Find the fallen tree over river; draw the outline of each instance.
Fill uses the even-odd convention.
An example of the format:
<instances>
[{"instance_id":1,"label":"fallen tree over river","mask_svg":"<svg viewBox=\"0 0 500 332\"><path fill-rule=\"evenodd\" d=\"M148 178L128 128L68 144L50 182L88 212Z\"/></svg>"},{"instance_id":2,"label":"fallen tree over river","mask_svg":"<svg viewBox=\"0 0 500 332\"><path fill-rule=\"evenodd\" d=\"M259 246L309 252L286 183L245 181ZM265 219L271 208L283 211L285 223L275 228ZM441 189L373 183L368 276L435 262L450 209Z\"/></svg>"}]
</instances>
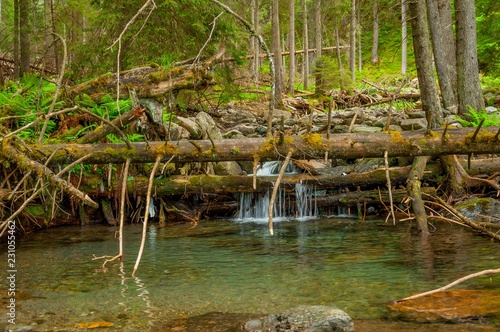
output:
<instances>
[{"instance_id":1,"label":"fallen tree over river","mask_svg":"<svg viewBox=\"0 0 500 332\"><path fill-rule=\"evenodd\" d=\"M427 156L485 154L500 154L500 127L486 127L478 132L473 128L465 128L449 130L398 132L359 134L330 134L330 140L319 134L309 134L279 138L255 138L212 140L190 140L171 142L147 142L131 143L132 149L123 143L75 144L49 144L29 146L27 150L32 151L32 155L43 159L51 156L49 164L69 164L87 155L85 162L91 164L124 163L128 157L132 163L143 163L154 162L159 155L163 161L171 159L176 163L195 162L247 161L257 160L261 161L282 160L288 152L292 152L292 159L322 159L327 152L329 158L338 159L382 158L387 150L390 157L413 156Z\"/></svg>"}]
</instances>

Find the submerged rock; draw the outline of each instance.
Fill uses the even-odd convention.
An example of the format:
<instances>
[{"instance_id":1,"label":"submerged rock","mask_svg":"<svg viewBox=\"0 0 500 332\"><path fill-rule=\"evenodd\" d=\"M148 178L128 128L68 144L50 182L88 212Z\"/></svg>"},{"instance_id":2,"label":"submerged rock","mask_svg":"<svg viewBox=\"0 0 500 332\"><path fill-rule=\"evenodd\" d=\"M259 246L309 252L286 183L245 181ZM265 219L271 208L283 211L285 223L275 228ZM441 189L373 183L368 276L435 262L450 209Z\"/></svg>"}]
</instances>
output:
<instances>
[{"instance_id":1,"label":"submerged rock","mask_svg":"<svg viewBox=\"0 0 500 332\"><path fill-rule=\"evenodd\" d=\"M486 222L499 223L498 218L492 218L488 216L500 216L500 201L496 199L489 197L485 197L483 198L473 198L469 199L456 203L454 207L458 210L464 215L468 218L474 221L479 222Z\"/></svg>"},{"instance_id":2,"label":"submerged rock","mask_svg":"<svg viewBox=\"0 0 500 332\"><path fill-rule=\"evenodd\" d=\"M330 306L316 305L318 306L300 306L283 313L273 314L261 319L256 319L248 321L244 324L242 331L249 332L261 332L263 331L274 332L334 332L332 331L346 332L354 331L354 325L352 320L348 314L338 308Z\"/></svg>"},{"instance_id":3,"label":"submerged rock","mask_svg":"<svg viewBox=\"0 0 500 332\"><path fill-rule=\"evenodd\" d=\"M422 297L390 305L389 309L395 312L401 318L422 322L447 321L461 321L467 319L476 319L482 317L491 316L500 317L500 291L486 290L450 290L432 294Z\"/></svg>"}]
</instances>

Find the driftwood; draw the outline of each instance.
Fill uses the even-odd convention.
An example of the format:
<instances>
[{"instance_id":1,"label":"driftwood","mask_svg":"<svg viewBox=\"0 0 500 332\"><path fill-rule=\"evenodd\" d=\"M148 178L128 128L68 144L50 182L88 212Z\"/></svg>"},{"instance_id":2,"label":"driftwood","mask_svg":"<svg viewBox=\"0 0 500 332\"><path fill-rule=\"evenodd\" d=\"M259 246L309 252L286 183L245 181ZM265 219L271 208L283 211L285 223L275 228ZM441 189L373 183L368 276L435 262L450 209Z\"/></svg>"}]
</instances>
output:
<instances>
[{"instance_id":1,"label":"driftwood","mask_svg":"<svg viewBox=\"0 0 500 332\"><path fill-rule=\"evenodd\" d=\"M422 131L361 134L332 134L329 140L319 134L310 134L286 137L283 144L277 144L275 139L256 138L167 142L131 143L133 149L128 149L124 143L91 145L81 144L60 144L36 146L36 152L48 156L56 151L50 163L63 164L70 163L87 154L93 154L86 162L91 164L122 163L129 157L132 163L154 162L157 156L162 155L162 162L174 157L173 161L177 163L195 162L252 161L256 158L263 161L284 159L288 151L292 151L292 159L323 159L326 152L331 159L355 159L375 157L382 158L387 150L390 157L407 156L431 156L457 154L500 154L500 141L496 135L500 127L489 127L481 130L481 135L474 141L470 141L475 129L467 128L448 130L446 139L442 139L443 130L436 130L431 136Z\"/></svg>"}]
</instances>

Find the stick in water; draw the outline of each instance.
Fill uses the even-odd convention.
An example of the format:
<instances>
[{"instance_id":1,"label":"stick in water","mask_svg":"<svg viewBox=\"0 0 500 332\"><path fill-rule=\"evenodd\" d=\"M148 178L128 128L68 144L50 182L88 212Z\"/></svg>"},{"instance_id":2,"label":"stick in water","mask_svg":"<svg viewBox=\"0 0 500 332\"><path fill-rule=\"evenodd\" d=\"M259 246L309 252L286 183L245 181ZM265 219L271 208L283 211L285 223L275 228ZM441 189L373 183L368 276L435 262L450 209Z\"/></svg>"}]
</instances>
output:
<instances>
[{"instance_id":1,"label":"stick in water","mask_svg":"<svg viewBox=\"0 0 500 332\"><path fill-rule=\"evenodd\" d=\"M289 151L283 164L280 171L276 182L273 188L273 190L269 205L269 231L271 236L275 235L274 234L273 229L273 208L277 193L281 180L285 172L287 166L289 162L292 155L292 151Z\"/></svg>"},{"instance_id":2,"label":"stick in water","mask_svg":"<svg viewBox=\"0 0 500 332\"><path fill-rule=\"evenodd\" d=\"M158 167L163 156L158 156L151 172L148 186L144 217L143 226L142 238L136 262L133 269L132 276L134 277L139 265L142 255L145 243L147 230L147 225L149 214L149 208L151 197L151 193L154 181L155 174Z\"/></svg>"}]
</instances>

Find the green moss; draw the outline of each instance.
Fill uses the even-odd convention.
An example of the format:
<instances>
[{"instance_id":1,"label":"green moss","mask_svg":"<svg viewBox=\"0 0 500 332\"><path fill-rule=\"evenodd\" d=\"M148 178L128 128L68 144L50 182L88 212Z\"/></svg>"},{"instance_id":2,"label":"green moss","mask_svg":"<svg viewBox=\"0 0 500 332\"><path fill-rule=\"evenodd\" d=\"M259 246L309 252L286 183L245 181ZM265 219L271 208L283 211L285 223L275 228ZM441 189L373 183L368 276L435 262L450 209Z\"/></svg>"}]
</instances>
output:
<instances>
[{"instance_id":1,"label":"green moss","mask_svg":"<svg viewBox=\"0 0 500 332\"><path fill-rule=\"evenodd\" d=\"M408 140L403 138L402 132L396 131L389 131L389 133L391 137L392 142L407 145L411 144L410 143Z\"/></svg>"},{"instance_id":2,"label":"green moss","mask_svg":"<svg viewBox=\"0 0 500 332\"><path fill-rule=\"evenodd\" d=\"M474 198L476 199L471 199L457 203L454 208L460 209L458 210L464 209L470 212L476 211L475 210L478 205L479 206L481 207L481 210L486 210L492 203L491 199L485 198Z\"/></svg>"},{"instance_id":3,"label":"green moss","mask_svg":"<svg viewBox=\"0 0 500 332\"><path fill-rule=\"evenodd\" d=\"M495 135L494 133L484 130L478 132L475 138L474 142L479 143L492 143L496 142ZM474 131L464 136L465 143L468 144L473 143L472 139L474 135Z\"/></svg>"},{"instance_id":4,"label":"green moss","mask_svg":"<svg viewBox=\"0 0 500 332\"><path fill-rule=\"evenodd\" d=\"M234 155L238 155L240 152L239 148L233 147L231 150L231 154Z\"/></svg>"},{"instance_id":5,"label":"green moss","mask_svg":"<svg viewBox=\"0 0 500 332\"><path fill-rule=\"evenodd\" d=\"M44 217L45 215L45 211L43 206L41 205L29 205L25 207L25 211L35 217Z\"/></svg>"},{"instance_id":6,"label":"green moss","mask_svg":"<svg viewBox=\"0 0 500 332\"><path fill-rule=\"evenodd\" d=\"M161 155L173 155L178 154L179 150L177 146L171 143L166 143L156 148L156 152Z\"/></svg>"},{"instance_id":7,"label":"green moss","mask_svg":"<svg viewBox=\"0 0 500 332\"><path fill-rule=\"evenodd\" d=\"M312 147L317 148L322 148L323 146L323 136L320 134L305 134L301 136L304 142Z\"/></svg>"}]
</instances>

